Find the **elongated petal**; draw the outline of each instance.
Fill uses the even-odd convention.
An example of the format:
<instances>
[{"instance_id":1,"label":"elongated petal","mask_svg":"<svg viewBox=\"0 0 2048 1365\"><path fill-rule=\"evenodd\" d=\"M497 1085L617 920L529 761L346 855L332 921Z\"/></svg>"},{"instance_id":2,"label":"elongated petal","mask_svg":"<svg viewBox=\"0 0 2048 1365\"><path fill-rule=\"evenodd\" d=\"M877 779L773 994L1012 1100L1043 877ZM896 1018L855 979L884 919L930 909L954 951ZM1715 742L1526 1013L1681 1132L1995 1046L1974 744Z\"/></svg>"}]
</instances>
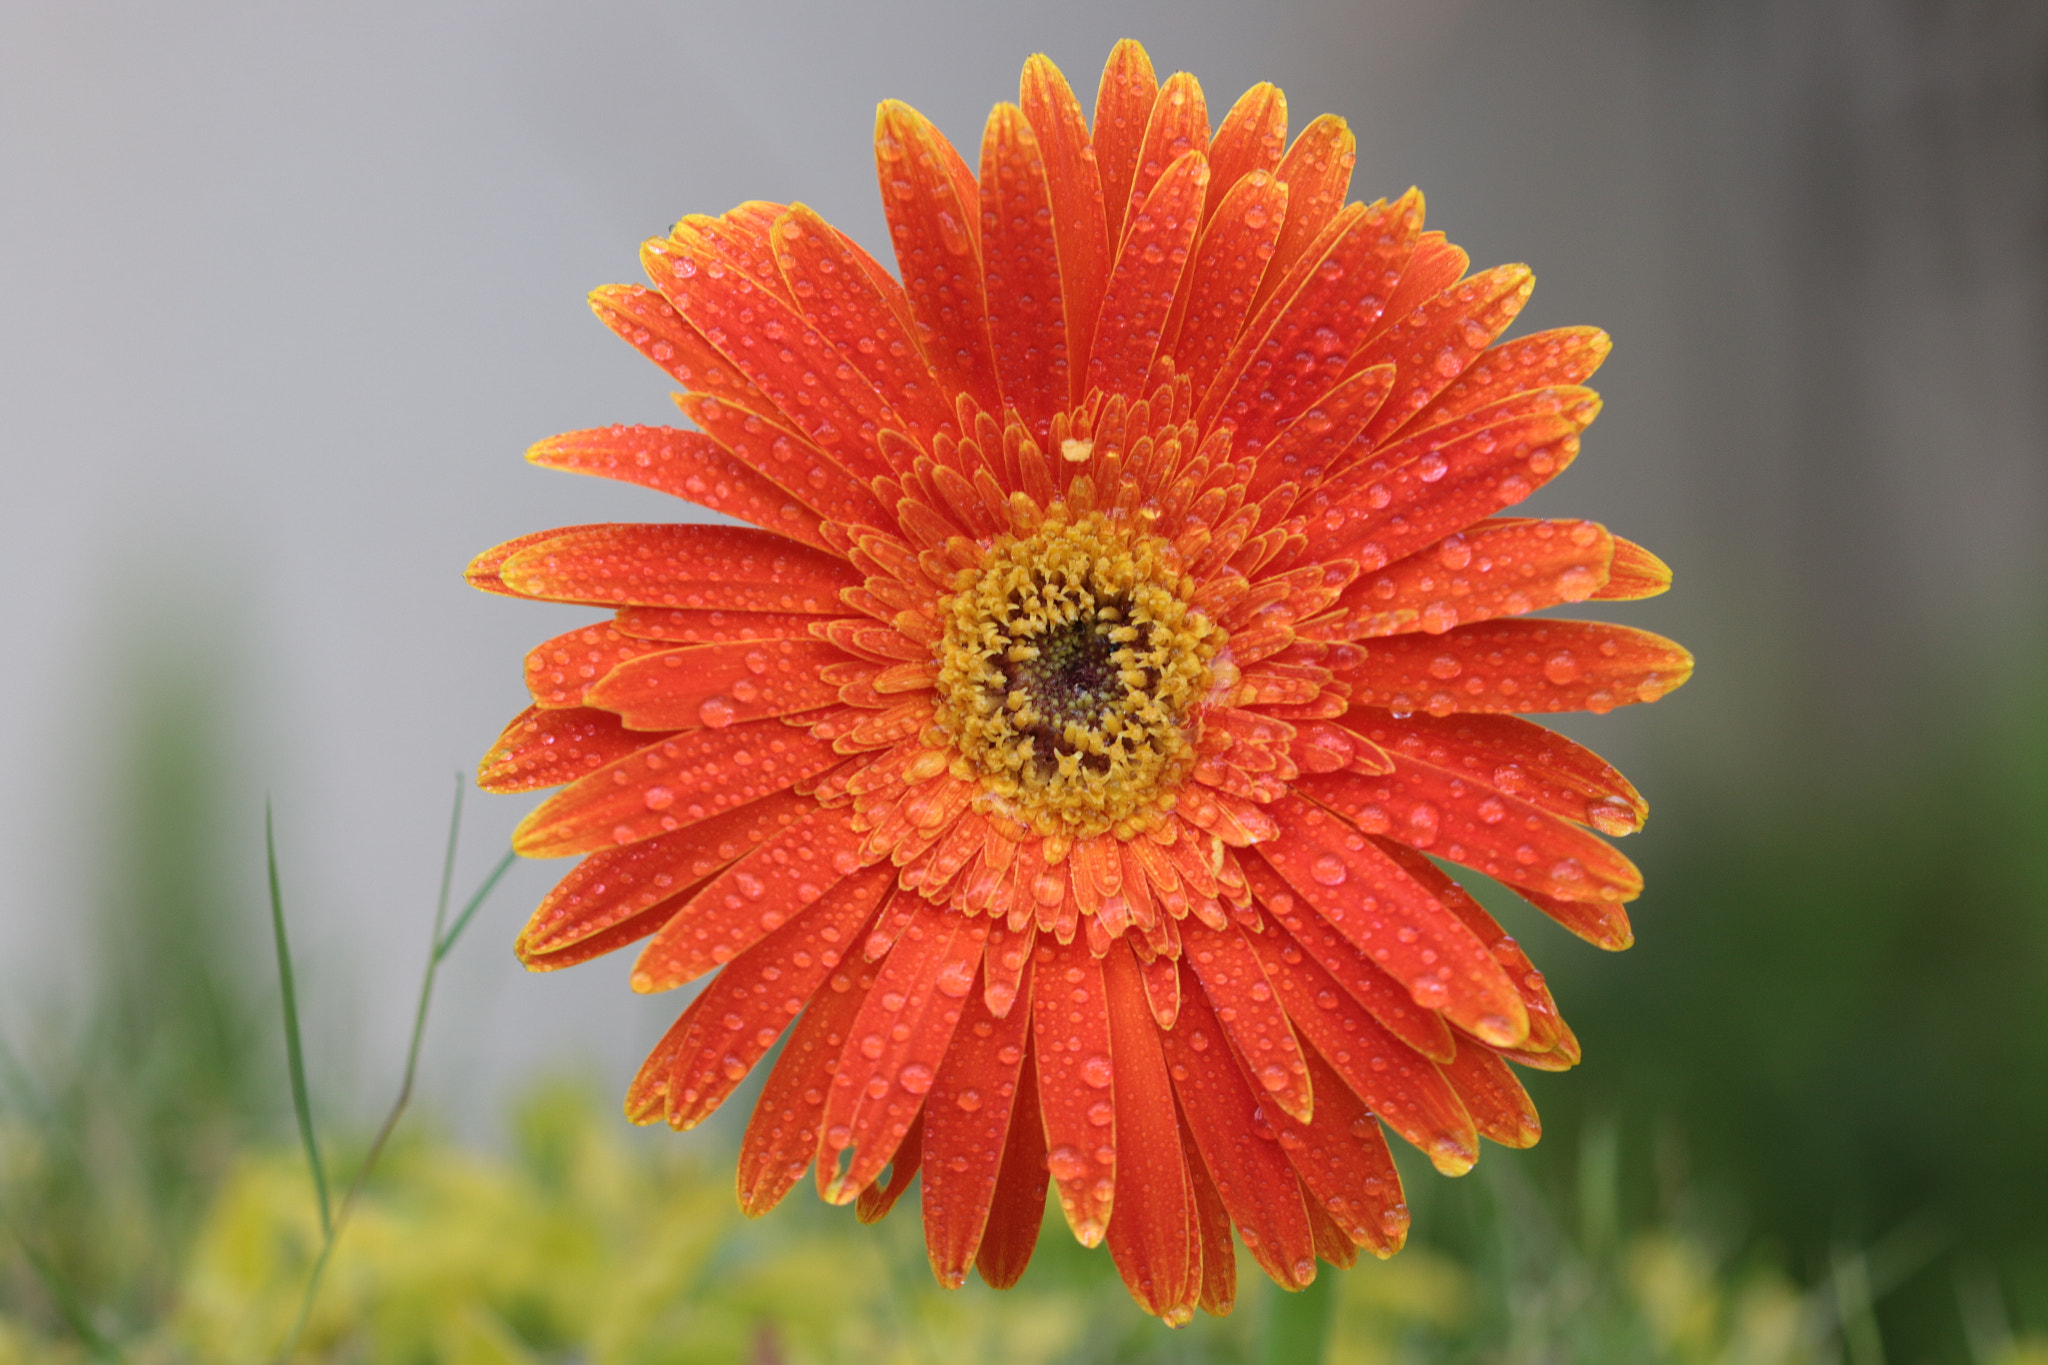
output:
<instances>
[{"instance_id":1,"label":"elongated petal","mask_svg":"<svg viewBox=\"0 0 2048 1365\"><path fill-rule=\"evenodd\" d=\"M839 614L838 591L858 585L859 576L845 561L760 530L708 525L620 524L563 531L517 550L500 564L497 575L510 590L534 599L599 604L810 612L816 614Z\"/></svg>"},{"instance_id":2,"label":"elongated petal","mask_svg":"<svg viewBox=\"0 0 2048 1365\"><path fill-rule=\"evenodd\" d=\"M1004 400L1015 406L1036 435L1044 439L1054 412L1066 408L1072 384L1054 212L1045 159L1028 119L1017 105L998 105L990 116L983 140L980 184L983 252L990 333Z\"/></svg>"},{"instance_id":3,"label":"elongated petal","mask_svg":"<svg viewBox=\"0 0 2048 1365\"><path fill-rule=\"evenodd\" d=\"M737 641L811 640L811 627L822 619L808 613L727 611L716 609L629 607L616 612L615 627L626 635L676 643L709 643Z\"/></svg>"},{"instance_id":4,"label":"elongated petal","mask_svg":"<svg viewBox=\"0 0 2048 1365\"><path fill-rule=\"evenodd\" d=\"M732 959L859 870L858 839L842 812L818 807L722 871L678 909L642 952L632 971L631 986L645 994L669 989L691 980Z\"/></svg>"},{"instance_id":5,"label":"elongated petal","mask_svg":"<svg viewBox=\"0 0 2048 1365\"><path fill-rule=\"evenodd\" d=\"M1031 1014L1028 1003L997 1018L979 992L970 992L962 1019L927 1100L924 1128L933 1158L923 1178L922 1201L927 1250L936 1278L948 1288L959 1287L976 1260L990 1216L1014 1112L1020 1111L1019 1084L1029 1040ZM1028 996L1028 975L1020 988Z\"/></svg>"},{"instance_id":6,"label":"elongated petal","mask_svg":"<svg viewBox=\"0 0 2048 1365\"><path fill-rule=\"evenodd\" d=\"M1405 985L1419 1005L1437 1010L1475 1035L1512 1047L1527 1037L1527 1015L1511 981L1470 930L1349 825L1293 795L1279 803L1287 834L1257 850L1286 882L1371 959Z\"/></svg>"},{"instance_id":7,"label":"elongated petal","mask_svg":"<svg viewBox=\"0 0 2048 1365\"><path fill-rule=\"evenodd\" d=\"M612 622L599 622L550 639L528 653L525 662L526 684L537 705L546 708L578 708L584 706L590 689L619 667L641 657L672 648L663 642L633 637L618 630ZM641 730L662 728L642 725Z\"/></svg>"},{"instance_id":8,"label":"elongated petal","mask_svg":"<svg viewBox=\"0 0 2048 1365\"><path fill-rule=\"evenodd\" d=\"M667 493L805 544L824 549L819 513L706 435L669 428L616 426L568 433L538 443L527 451L527 460L539 466L613 479Z\"/></svg>"},{"instance_id":9,"label":"elongated petal","mask_svg":"<svg viewBox=\"0 0 2048 1365\"><path fill-rule=\"evenodd\" d=\"M1450 699L1445 712L1537 713L1585 709L1602 714L1618 706L1657 700L1689 679L1694 665L1690 654L1672 641L1650 633L1602 623L1549 620L1501 620L1460 627L1443 637L1398 636L1372 642L1362 662L1343 671L1356 703L1405 711L1428 710L1438 694ZM1457 662L1456 686L1448 688L1436 660L1447 657Z\"/></svg>"},{"instance_id":10,"label":"elongated petal","mask_svg":"<svg viewBox=\"0 0 2048 1365\"><path fill-rule=\"evenodd\" d=\"M1380 362L1380 355L1357 344L1378 320L1388 295L1412 251L1421 223L1420 195L1411 195L1393 204L1378 206L1352 219L1349 228L1324 248L1298 280L1273 296L1274 307L1258 317L1226 361L1201 411L1236 426L1239 455L1261 451L1284 422L1306 411L1350 373ZM1290 192L1288 224L1296 222L1297 204ZM1366 430L1384 419L1376 416Z\"/></svg>"},{"instance_id":11,"label":"elongated petal","mask_svg":"<svg viewBox=\"0 0 2048 1365\"><path fill-rule=\"evenodd\" d=\"M770 400L725 357L656 290L636 285L602 286L589 294L590 306L601 321L688 390L709 396L765 406Z\"/></svg>"},{"instance_id":12,"label":"elongated petal","mask_svg":"<svg viewBox=\"0 0 2048 1365\"><path fill-rule=\"evenodd\" d=\"M1532 1102L1509 1067L1492 1050L1469 1038L1460 1039L1458 1055L1442 1069L1476 1121L1480 1133L1491 1141L1515 1148L1533 1147L1541 1135L1541 1124Z\"/></svg>"},{"instance_id":13,"label":"elongated petal","mask_svg":"<svg viewBox=\"0 0 2048 1365\"><path fill-rule=\"evenodd\" d=\"M984 1281L996 1289L1010 1288L1021 1277L1035 1248L1044 1216L1048 1183L1047 1155L1038 1086L1035 1048L1027 1036L1026 1056L1018 1077L1018 1092L984 1235L974 1263Z\"/></svg>"},{"instance_id":14,"label":"elongated petal","mask_svg":"<svg viewBox=\"0 0 2048 1365\"><path fill-rule=\"evenodd\" d=\"M1507 715L1455 715L1441 718L1420 714L1396 718L1384 709L1360 708L1344 718L1343 724L1386 750L1428 763L1542 809L1617 836L1633 832L1647 817L1648 803L1618 770L1585 748L1544 727Z\"/></svg>"},{"instance_id":15,"label":"elongated petal","mask_svg":"<svg viewBox=\"0 0 2048 1365\"><path fill-rule=\"evenodd\" d=\"M1067 340L1069 403L1081 402L1094 327L1111 262L1103 187L1084 115L1067 81L1050 60L1039 54L1026 62L1020 81L1020 104L1031 125L1046 166Z\"/></svg>"},{"instance_id":16,"label":"elongated petal","mask_svg":"<svg viewBox=\"0 0 2048 1365\"><path fill-rule=\"evenodd\" d=\"M1267 81L1248 88L1225 115L1210 145L1209 154L1213 175L1205 217L1215 218L1227 193L1243 178L1255 174L1271 174L1278 165L1286 149L1287 103L1284 92Z\"/></svg>"},{"instance_id":17,"label":"elongated petal","mask_svg":"<svg viewBox=\"0 0 2048 1365\"><path fill-rule=\"evenodd\" d=\"M1184 960L1190 963L1245 1069L1265 1097L1279 1110L1305 1118L1312 1109L1312 1096L1304 1062L1287 1014L1243 932L1236 924L1219 932L1193 919L1182 927Z\"/></svg>"},{"instance_id":18,"label":"elongated petal","mask_svg":"<svg viewBox=\"0 0 2048 1365\"><path fill-rule=\"evenodd\" d=\"M1568 899L1614 901L1633 900L1643 887L1640 872L1618 851L1590 831L1510 797L1467 783L1444 769L1396 754L1392 773L1372 776L1342 772L1302 779L1299 789L1316 801L1343 815L1367 834L1381 835L1470 866L1498 880Z\"/></svg>"},{"instance_id":19,"label":"elongated petal","mask_svg":"<svg viewBox=\"0 0 2048 1365\"><path fill-rule=\"evenodd\" d=\"M497 794L539 789L568 783L665 737L625 730L616 715L587 708L545 710L537 706L527 708L507 726L479 764L478 786Z\"/></svg>"},{"instance_id":20,"label":"elongated petal","mask_svg":"<svg viewBox=\"0 0 2048 1365\"><path fill-rule=\"evenodd\" d=\"M1264 172L1254 172L1225 189L1197 244L1186 284L1178 331L1172 340L1172 353L1178 369L1189 376L1195 392L1206 393L1242 333L1286 216L1290 193L1286 184ZM1218 179L1212 170L1209 195L1216 196Z\"/></svg>"},{"instance_id":21,"label":"elongated petal","mask_svg":"<svg viewBox=\"0 0 2048 1365\"><path fill-rule=\"evenodd\" d=\"M1228 1040L1186 963L1181 1020L1173 1031L1161 1035L1184 1120L1222 1202L1252 1257L1276 1280L1288 1288L1302 1288L1315 1277L1315 1249L1293 1170L1276 1143L1258 1135L1265 1122L1259 1111L1259 1101L1230 1050Z\"/></svg>"},{"instance_id":22,"label":"elongated petal","mask_svg":"<svg viewBox=\"0 0 2048 1365\"><path fill-rule=\"evenodd\" d=\"M589 703L620 714L633 729L671 730L700 726L715 728L814 709L838 700L840 687L823 680L820 670L849 658L840 648L823 642L783 640L713 644L663 650L615 668L586 694Z\"/></svg>"},{"instance_id":23,"label":"elongated petal","mask_svg":"<svg viewBox=\"0 0 2048 1365\"><path fill-rule=\"evenodd\" d=\"M1440 635L1458 625L1523 614L1595 596L1608 579L1616 547L1605 529L1591 522L1521 519L1479 523L1356 581L1339 601L1347 619L1319 638L1355 639L1416 631Z\"/></svg>"},{"instance_id":24,"label":"elongated petal","mask_svg":"<svg viewBox=\"0 0 2048 1365\"><path fill-rule=\"evenodd\" d=\"M590 773L544 802L523 820L513 836L514 847L527 857L552 857L593 852L656 837L788 788L839 761L829 744L773 720L675 735Z\"/></svg>"},{"instance_id":25,"label":"elongated petal","mask_svg":"<svg viewBox=\"0 0 2048 1365\"><path fill-rule=\"evenodd\" d=\"M1147 120L1132 179L1127 214L1136 214L1165 170L1180 157L1192 151L1208 154L1209 130L1205 100L1196 77L1186 72L1176 72L1161 85ZM1126 236L1132 219L1126 216Z\"/></svg>"},{"instance_id":26,"label":"elongated petal","mask_svg":"<svg viewBox=\"0 0 2048 1365\"><path fill-rule=\"evenodd\" d=\"M803 315L835 343L840 356L870 383L913 431L934 431L952 419L951 405L927 361L908 317L907 299L880 283L887 274L862 250L806 206L798 203L780 217L769 238L778 268Z\"/></svg>"},{"instance_id":27,"label":"elongated petal","mask_svg":"<svg viewBox=\"0 0 2048 1365\"><path fill-rule=\"evenodd\" d=\"M874 985L875 969L856 961L844 963L829 977L825 988L814 993L810 1004L789 1037L763 1089L742 1140L737 1178L740 1208L748 1217L759 1217L775 1207L810 1167L818 1149L827 1091L853 1021Z\"/></svg>"},{"instance_id":28,"label":"elongated petal","mask_svg":"<svg viewBox=\"0 0 2048 1365\"><path fill-rule=\"evenodd\" d=\"M1644 548L1615 536L1613 561L1608 582L1592 595L1597 600L1638 600L1659 595L1670 588L1673 575L1668 565Z\"/></svg>"},{"instance_id":29,"label":"elongated petal","mask_svg":"<svg viewBox=\"0 0 2048 1365\"><path fill-rule=\"evenodd\" d=\"M1200 210L1210 176L1205 160L1200 152L1189 152L1167 168L1133 212L1106 289L1089 361L1088 388L1135 397L1141 390L1157 350L1200 224Z\"/></svg>"},{"instance_id":30,"label":"elongated petal","mask_svg":"<svg viewBox=\"0 0 2048 1365\"><path fill-rule=\"evenodd\" d=\"M875 138L878 176L901 276L931 364L947 388L972 394L987 410L1000 411L1000 395L990 343L979 241L980 215L979 190L954 150L928 119L906 105L892 99L878 108Z\"/></svg>"},{"instance_id":31,"label":"elongated petal","mask_svg":"<svg viewBox=\"0 0 2048 1365\"><path fill-rule=\"evenodd\" d=\"M1133 1156L1120 1174L1106 1241L1127 1288L1146 1310L1174 1326L1192 1319L1202 1287L1202 1257L1193 1190L1180 1155L1179 1122L1173 1088L1136 959L1121 943L1102 960L1115 1069L1116 1145Z\"/></svg>"},{"instance_id":32,"label":"elongated petal","mask_svg":"<svg viewBox=\"0 0 2048 1365\"><path fill-rule=\"evenodd\" d=\"M1404 424L1461 375L1516 317L1534 289L1534 276L1527 266L1516 264L1492 268L1449 288L1405 318L1395 319L1367 351L1370 361L1390 360L1396 363L1402 379L1393 398L1367 429L1367 439L1376 441Z\"/></svg>"},{"instance_id":33,"label":"elongated petal","mask_svg":"<svg viewBox=\"0 0 2048 1365\"><path fill-rule=\"evenodd\" d=\"M1051 935L1040 934L1034 954L1033 1028L1048 1166L1073 1235L1086 1247L1100 1243L1112 1213L1116 1173L1114 1065L1102 965L1082 942L1063 944Z\"/></svg>"},{"instance_id":34,"label":"elongated petal","mask_svg":"<svg viewBox=\"0 0 2048 1365\"><path fill-rule=\"evenodd\" d=\"M1255 307L1273 292L1272 285L1287 272L1344 204L1356 155L1356 140L1343 119L1326 113L1313 120L1294 141L1275 168L1275 176L1290 187L1290 210L1265 280L1255 301Z\"/></svg>"},{"instance_id":35,"label":"elongated petal","mask_svg":"<svg viewBox=\"0 0 2048 1365\"><path fill-rule=\"evenodd\" d=\"M1309 1003L1336 1014L1341 1027L1357 1005L1416 1052L1435 1061L1448 1060L1453 1054L1452 1032L1440 1015L1417 1004L1405 988L1312 910L1262 859L1248 859L1244 871L1258 901L1275 920L1246 934L1291 1015L1298 1023Z\"/></svg>"},{"instance_id":36,"label":"elongated petal","mask_svg":"<svg viewBox=\"0 0 2048 1365\"><path fill-rule=\"evenodd\" d=\"M1120 245L1131 202L1132 187L1138 170L1139 154L1159 89L1148 54L1139 43L1126 38L1115 45L1105 66L1098 91L1092 135L1107 215L1108 241L1112 252Z\"/></svg>"},{"instance_id":37,"label":"elongated petal","mask_svg":"<svg viewBox=\"0 0 2048 1365\"><path fill-rule=\"evenodd\" d=\"M880 1174L924 1103L965 1008L987 931L986 919L969 919L911 895L916 910L880 971L875 988L855 1021L833 1079L819 1170L820 1191L829 1202L847 1203Z\"/></svg>"},{"instance_id":38,"label":"elongated petal","mask_svg":"<svg viewBox=\"0 0 2048 1365\"><path fill-rule=\"evenodd\" d=\"M1213 1316L1227 1316L1234 1307L1237 1284L1234 1244L1230 1215L1196 1145L1187 1123L1182 1121L1180 1136L1184 1164L1195 1199L1195 1224L1202 1251L1201 1309Z\"/></svg>"},{"instance_id":39,"label":"elongated petal","mask_svg":"<svg viewBox=\"0 0 2048 1365\"><path fill-rule=\"evenodd\" d=\"M515 943L515 951L530 967L544 967L546 958L669 902L680 903L674 899L811 813L815 803L808 797L784 791L725 810L669 834L594 853L576 866L543 899Z\"/></svg>"},{"instance_id":40,"label":"elongated petal","mask_svg":"<svg viewBox=\"0 0 2048 1365\"><path fill-rule=\"evenodd\" d=\"M887 869L875 868L842 881L816 903L728 963L690 1006L694 1022L678 1042L665 1093L667 1122L679 1131L697 1126L727 1099L843 960L889 884Z\"/></svg>"},{"instance_id":41,"label":"elongated petal","mask_svg":"<svg viewBox=\"0 0 2048 1365\"><path fill-rule=\"evenodd\" d=\"M901 1139L884 1172L871 1184L860 1191L855 1204L857 1220L863 1224L873 1224L885 1217L921 1170L925 1112L920 1109Z\"/></svg>"},{"instance_id":42,"label":"elongated petal","mask_svg":"<svg viewBox=\"0 0 2048 1365\"><path fill-rule=\"evenodd\" d=\"M1379 1126L1366 1104L1349 1090L1328 1063L1312 1047L1305 1056L1319 1099L1311 1121L1283 1115L1273 1119L1282 1146L1314 1200L1329 1214L1350 1240L1384 1258L1399 1250L1405 1241L1409 1220L1400 1179Z\"/></svg>"},{"instance_id":43,"label":"elongated petal","mask_svg":"<svg viewBox=\"0 0 2048 1365\"><path fill-rule=\"evenodd\" d=\"M833 523L881 526L891 524L890 514L872 494L858 470L872 469L872 463L824 448L791 425L764 414L771 406L763 402L758 409L697 394L684 394L677 399L684 414L738 458Z\"/></svg>"},{"instance_id":44,"label":"elongated petal","mask_svg":"<svg viewBox=\"0 0 2048 1365\"><path fill-rule=\"evenodd\" d=\"M1611 339L1599 328L1579 326L1547 330L1499 344L1484 352L1439 394L1432 403L1405 424L1411 431L1453 419L1518 393L1550 387L1582 384L1597 370L1611 350Z\"/></svg>"}]
</instances>

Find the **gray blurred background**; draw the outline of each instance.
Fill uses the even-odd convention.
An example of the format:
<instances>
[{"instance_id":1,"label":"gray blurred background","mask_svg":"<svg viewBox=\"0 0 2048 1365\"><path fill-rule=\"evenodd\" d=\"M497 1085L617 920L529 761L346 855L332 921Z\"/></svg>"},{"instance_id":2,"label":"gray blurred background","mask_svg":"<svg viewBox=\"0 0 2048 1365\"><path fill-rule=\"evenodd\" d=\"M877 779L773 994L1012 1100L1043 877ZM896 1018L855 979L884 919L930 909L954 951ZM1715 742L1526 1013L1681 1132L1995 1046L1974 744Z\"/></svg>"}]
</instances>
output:
<instances>
[{"instance_id":1,"label":"gray blurred background","mask_svg":"<svg viewBox=\"0 0 2048 1365\"><path fill-rule=\"evenodd\" d=\"M363 1115L398 1065L453 784L523 703L522 651L589 614L481 596L459 581L466 559L502 538L563 523L676 516L657 495L528 468L520 452L546 434L613 421L672 421L664 380L589 317L586 289L638 277L636 245L678 217L754 198L806 201L889 260L873 182L872 106L890 95L921 107L968 153L1029 52L1048 51L1088 101L1112 41L1140 37L1160 71L1195 71L1216 117L1253 81L1281 84L1297 128L1325 109L1347 116L1360 139L1354 198L1425 188L1430 220L1483 264L1528 261L1540 283L1519 330L1584 321L1614 333L1604 412L1574 473L1540 496L1542 512L1595 516L1669 560L1676 590L1613 616L1678 637L1700 656L1697 679L1666 702L1571 728L1629 769L1659 812L1630 850L1652 870L1630 958L1545 939L1544 962L1595 993L1722 909L1658 863L1688 820L1771 822L1887 775L1973 715L2036 717L2048 579L2048 6L2038 3L1433 0L1008 4L152 5L0 4L0 716L0 1029L56 1030L82 992L97 910L126 896L173 895L229 907L218 950L262 963L261 803L273 797L323 1104ZM542 1065L598 1065L613 1093L675 1009L626 992L623 960L529 978L508 951L514 927L560 867L521 867L454 960L429 1046L428 1097L440 1110L490 1116L508 1083ZM528 799L473 797L459 886L488 868ZM1900 793L1896 808L1966 826L2004 798L1963 787ZM1635 1037L1619 1003L1583 1025L1591 1072ZM184 830L227 831L219 857L178 857ZM2038 1113L2041 1072L2005 1080ZM2005 937L1989 954L2040 954L2041 940ZM1938 894L1920 903L1930 925L1958 912ZM1876 1081L1875 1111L1913 1108ZM2021 820L2005 843L2048 836ZM1825 944L1799 972L1827 975Z\"/></svg>"}]
</instances>

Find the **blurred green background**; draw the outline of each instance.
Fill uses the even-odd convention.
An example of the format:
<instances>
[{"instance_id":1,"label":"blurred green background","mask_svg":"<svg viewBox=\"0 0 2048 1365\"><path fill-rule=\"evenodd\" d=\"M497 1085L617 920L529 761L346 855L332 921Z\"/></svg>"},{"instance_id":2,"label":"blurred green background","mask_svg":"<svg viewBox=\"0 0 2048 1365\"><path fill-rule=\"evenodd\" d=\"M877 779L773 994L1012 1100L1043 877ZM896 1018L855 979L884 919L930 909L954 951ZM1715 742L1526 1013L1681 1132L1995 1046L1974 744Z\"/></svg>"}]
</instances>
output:
<instances>
[{"instance_id":1,"label":"blurred green background","mask_svg":"<svg viewBox=\"0 0 2048 1365\"><path fill-rule=\"evenodd\" d=\"M317 1113L338 1181L352 1172L396 1082L431 916L448 784L520 704L519 652L581 615L477 599L454 576L477 547L548 524L673 515L648 497L532 472L516 453L541 435L610 420L668 420L662 387L581 313L588 286L635 275L633 244L677 216L755 197L802 198L880 248L866 124L876 98L908 97L966 145L1028 51L1047 49L1084 88L1119 35L1201 76L1215 110L1256 79L1282 83L1297 117L1341 111L1360 133L1357 195L1428 189L1431 219L1484 263L1527 259L1543 280L1524 327L1597 321L1618 338L1584 458L1536 510L1597 516L1675 565L1672 594L1613 614L1693 646L1701 672L1665 703L1569 726L1641 784L1655 816L1627 848L1649 879L1630 953L1601 955L1500 899L1587 1047L1580 1070L1529 1079L1547 1128L1534 1152L1490 1152L1462 1182L1411 1171L1411 1248L1332 1278L1330 1361L2019 1363L2048 1357L2048 385L2048 7L2022 0L1129 3L726 7L619 0L575 8L473 3L293 11L214 0L174 8L20 1L0 7L0 570L12 668L0 672L0 1247L0 1361L260 1362L284 1341L317 1240L317 1213L292 1126L262 885L262 798L275 796ZM552 869L517 869L446 966L416 1106L341 1245L306 1333L304 1358L337 1361L1264 1361L1272 1298L1247 1278L1236 1315L1170 1335L1131 1311L1103 1256L1080 1253L1052 1220L1032 1273L1012 1295L938 1292L921 1264L913 1200L875 1230L801 1196L758 1225L732 1209L730 1122L680 1139L626 1129L616 1098L679 1002L632 999L613 964L527 979L505 946ZM522 802L472 801L458 891L491 865Z\"/></svg>"}]
</instances>

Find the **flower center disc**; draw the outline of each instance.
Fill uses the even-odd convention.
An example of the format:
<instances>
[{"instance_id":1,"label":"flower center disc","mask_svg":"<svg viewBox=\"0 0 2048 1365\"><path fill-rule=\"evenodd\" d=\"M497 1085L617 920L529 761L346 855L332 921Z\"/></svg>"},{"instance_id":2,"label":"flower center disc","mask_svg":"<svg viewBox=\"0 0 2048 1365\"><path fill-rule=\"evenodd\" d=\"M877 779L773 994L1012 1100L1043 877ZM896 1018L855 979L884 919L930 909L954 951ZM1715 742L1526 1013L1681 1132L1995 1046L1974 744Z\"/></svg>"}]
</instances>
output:
<instances>
[{"instance_id":1,"label":"flower center disc","mask_svg":"<svg viewBox=\"0 0 2048 1365\"><path fill-rule=\"evenodd\" d=\"M1172 809L1177 788L1192 765L1191 712L1211 686L1210 661L1225 637L1188 599L1194 586L1165 542L1092 512L1074 519L1057 503L1033 535L1000 537L980 568L961 572L948 603L939 679L938 725L980 776L994 807L1046 835L1088 836L1112 829L1132 833Z\"/></svg>"}]
</instances>

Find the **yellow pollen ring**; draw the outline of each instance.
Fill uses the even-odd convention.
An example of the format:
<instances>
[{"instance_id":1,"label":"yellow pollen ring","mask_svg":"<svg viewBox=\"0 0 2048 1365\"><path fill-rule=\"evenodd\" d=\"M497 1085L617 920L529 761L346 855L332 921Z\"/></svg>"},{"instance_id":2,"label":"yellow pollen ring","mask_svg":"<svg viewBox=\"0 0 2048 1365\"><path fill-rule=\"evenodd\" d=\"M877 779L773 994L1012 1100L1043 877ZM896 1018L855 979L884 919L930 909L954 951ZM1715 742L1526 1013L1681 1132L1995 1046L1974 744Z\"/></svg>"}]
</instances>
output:
<instances>
[{"instance_id":1,"label":"yellow pollen ring","mask_svg":"<svg viewBox=\"0 0 2048 1365\"><path fill-rule=\"evenodd\" d=\"M1226 636L1189 602L1195 585L1165 541L1095 512L1075 516L1055 502L1033 534L998 538L980 568L962 571L945 606L946 632L939 653L937 726L982 780L982 808L1026 823L1041 835L1079 838L1114 829L1126 835L1154 823L1169 811L1193 761L1191 714L1212 686L1210 663Z\"/></svg>"}]
</instances>

